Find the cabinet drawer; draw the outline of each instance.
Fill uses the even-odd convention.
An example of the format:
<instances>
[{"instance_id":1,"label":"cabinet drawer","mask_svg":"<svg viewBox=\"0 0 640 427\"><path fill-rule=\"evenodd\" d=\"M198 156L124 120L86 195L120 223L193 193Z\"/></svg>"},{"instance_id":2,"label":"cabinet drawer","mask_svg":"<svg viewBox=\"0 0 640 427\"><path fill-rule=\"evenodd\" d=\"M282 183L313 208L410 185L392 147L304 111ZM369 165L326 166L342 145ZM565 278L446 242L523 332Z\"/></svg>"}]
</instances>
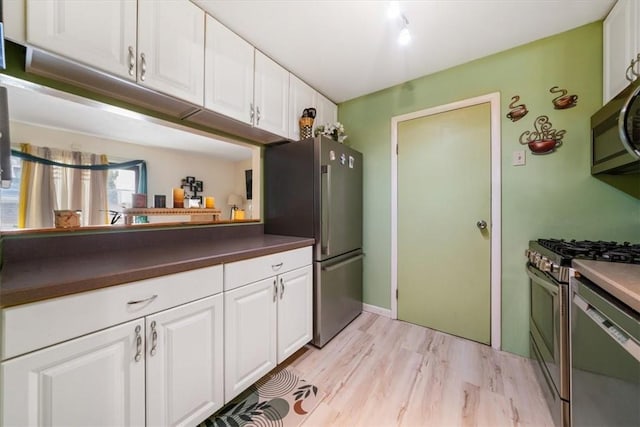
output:
<instances>
[{"instance_id":1,"label":"cabinet drawer","mask_svg":"<svg viewBox=\"0 0 640 427\"><path fill-rule=\"evenodd\" d=\"M279 274L308 265L312 264L312 254L311 247L297 249L263 256L227 264L224 267L224 290L229 290Z\"/></svg>"},{"instance_id":2,"label":"cabinet drawer","mask_svg":"<svg viewBox=\"0 0 640 427\"><path fill-rule=\"evenodd\" d=\"M106 288L8 308L3 310L0 334L1 359L6 359L121 323L221 292L223 285L223 265L217 265Z\"/></svg>"}]
</instances>

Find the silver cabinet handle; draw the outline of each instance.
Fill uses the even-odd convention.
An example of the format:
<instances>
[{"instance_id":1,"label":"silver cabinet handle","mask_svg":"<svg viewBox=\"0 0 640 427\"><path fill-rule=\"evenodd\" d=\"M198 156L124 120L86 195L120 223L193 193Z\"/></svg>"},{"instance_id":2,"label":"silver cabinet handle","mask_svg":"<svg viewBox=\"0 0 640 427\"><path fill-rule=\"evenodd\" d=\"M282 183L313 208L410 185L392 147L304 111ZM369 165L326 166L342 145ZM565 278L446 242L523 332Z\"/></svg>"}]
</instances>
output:
<instances>
[{"instance_id":1,"label":"silver cabinet handle","mask_svg":"<svg viewBox=\"0 0 640 427\"><path fill-rule=\"evenodd\" d=\"M275 271L277 271L283 266L283 262L280 262L280 263L272 265L272 269Z\"/></svg>"},{"instance_id":2,"label":"silver cabinet handle","mask_svg":"<svg viewBox=\"0 0 640 427\"><path fill-rule=\"evenodd\" d=\"M150 356L155 356L157 347L157 339L158 337L156 329L156 321L152 321L151 326L151 337L152 345L150 351Z\"/></svg>"},{"instance_id":3,"label":"silver cabinet handle","mask_svg":"<svg viewBox=\"0 0 640 427\"><path fill-rule=\"evenodd\" d=\"M129 75L134 76L135 60L135 55L134 50L132 46L128 46L129 60L129 65L128 69Z\"/></svg>"},{"instance_id":4,"label":"silver cabinet handle","mask_svg":"<svg viewBox=\"0 0 640 427\"><path fill-rule=\"evenodd\" d=\"M273 285L273 302L276 302L277 298L278 289L277 284L277 282L274 278Z\"/></svg>"},{"instance_id":5,"label":"silver cabinet handle","mask_svg":"<svg viewBox=\"0 0 640 427\"><path fill-rule=\"evenodd\" d=\"M135 329L136 352L136 354L134 358L135 362L139 362L141 360L142 356L142 344L141 327L139 324Z\"/></svg>"},{"instance_id":6,"label":"silver cabinet handle","mask_svg":"<svg viewBox=\"0 0 640 427\"><path fill-rule=\"evenodd\" d=\"M281 301L283 298L284 292L285 290L284 281L281 277L280 279L280 297Z\"/></svg>"},{"instance_id":7,"label":"silver cabinet handle","mask_svg":"<svg viewBox=\"0 0 640 427\"><path fill-rule=\"evenodd\" d=\"M256 125L260 125L259 124L261 118L261 114L259 106L256 106Z\"/></svg>"},{"instance_id":8,"label":"silver cabinet handle","mask_svg":"<svg viewBox=\"0 0 640 427\"><path fill-rule=\"evenodd\" d=\"M476 225L480 230L483 230L487 228L487 224L485 220L481 220L477 222Z\"/></svg>"},{"instance_id":9,"label":"silver cabinet handle","mask_svg":"<svg viewBox=\"0 0 640 427\"><path fill-rule=\"evenodd\" d=\"M146 75L146 57L144 53L141 53L140 57L141 63L141 68L140 79L141 81L145 81Z\"/></svg>"},{"instance_id":10,"label":"silver cabinet handle","mask_svg":"<svg viewBox=\"0 0 640 427\"><path fill-rule=\"evenodd\" d=\"M252 103L250 103L250 120L253 125L254 117L254 104Z\"/></svg>"},{"instance_id":11,"label":"silver cabinet handle","mask_svg":"<svg viewBox=\"0 0 640 427\"><path fill-rule=\"evenodd\" d=\"M636 63L636 60L632 59L629 66L627 68L625 72L625 76L628 81L632 82L635 80L634 76L635 72L634 71L634 67ZM631 72L631 76L630 74Z\"/></svg>"},{"instance_id":12,"label":"silver cabinet handle","mask_svg":"<svg viewBox=\"0 0 640 427\"><path fill-rule=\"evenodd\" d=\"M156 299L158 296L159 295L155 294L150 297L145 299L138 300L134 300L127 302L127 305L134 305L146 303L149 303Z\"/></svg>"},{"instance_id":13,"label":"silver cabinet handle","mask_svg":"<svg viewBox=\"0 0 640 427\"><path fill-rule=\"evenodd\" d=\"M632 66L632 74L636 76L636 77L640 77L640 53L638 53L635 63L637 66L637 72Z\"/></svg>"}]
</instances>

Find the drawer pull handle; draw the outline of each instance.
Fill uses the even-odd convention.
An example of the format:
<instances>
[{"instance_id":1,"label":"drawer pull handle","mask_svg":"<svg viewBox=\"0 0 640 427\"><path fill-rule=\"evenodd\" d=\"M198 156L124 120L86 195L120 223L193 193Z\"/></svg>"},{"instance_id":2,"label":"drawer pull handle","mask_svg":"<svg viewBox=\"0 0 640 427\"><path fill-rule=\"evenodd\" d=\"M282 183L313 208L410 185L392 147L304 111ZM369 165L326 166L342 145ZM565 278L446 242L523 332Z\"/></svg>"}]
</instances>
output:
<instances>
[{"instance_id":1,"label":"drawer pull handle","mask_svg":"<svg viewBox=\"0 0 640 427\"><path fill-rule=\"evenodd\" d=\"M135 300L127 302L127 305L135 305L145 303L149 303L156 299L158 296L159 295L155 294L150 297L145 299L137 300Z\"/></svg>"},{"instance_id":2,"label":"drawer pull handle","mask_svg":"<svg viewBox=\"0 0 640 427\"><path fill-rule=\"evenodd\" d=\"M141 327L139 324L135 329L135 334L136 334L135 338L136 344L136 354L134 358L135 362L139 362L141 360L142 354L142 342L141 331Z\"/></svg>"},{"instance_id":3,"label":"drawer pull handle","mask_svg":"<svg viewBox=\"0 0 640 427\"><path fill-rule=\"evenodd\" d=\"M274 289L273 296L273 302L276 302L277 298L278 291L277 282L274 278L273 285L273 291Z\"/></svg>"},{"instance_id":4,"label":"drawer pull handle","mask_svg":"<svg viewBox=\"0 0 640 427\"><path fill-rule=\"evenodd\" d=\"M285 289L284 282L282 278L280 278L280 298L282 301Z\"/></svg>"},{"instance_id":5,"label":"drawer pull handle","mask_svg":"<svg viewBox=\"0 0 640 427\"><path fill-rule=\"evenodd\" d=\"M155 356L157 347L157 337L158 337L156 329L156 321L152 321L151 326L151 336L152 346L150 352L150 356Z\"/></svg>"},{"instance_id":6,"label":"drawer pull handle","mask_svg":"<svg viewBox=\"0 0 640 427\"><path fill-rule=\"evenodd\" d=\"M272 264L272 269L275 271L279 270L283 265L283 262L280 262L280 263L273 265Z\"/></svg>"}]
</instances>

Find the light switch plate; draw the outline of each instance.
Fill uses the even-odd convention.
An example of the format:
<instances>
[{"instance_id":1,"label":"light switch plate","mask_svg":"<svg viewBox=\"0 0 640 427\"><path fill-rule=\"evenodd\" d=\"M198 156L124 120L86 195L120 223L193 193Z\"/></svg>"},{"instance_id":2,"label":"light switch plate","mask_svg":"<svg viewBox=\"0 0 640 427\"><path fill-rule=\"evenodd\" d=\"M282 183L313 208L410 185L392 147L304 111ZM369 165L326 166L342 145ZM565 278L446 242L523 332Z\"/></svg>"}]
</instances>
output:
<instances>
[{"instance_id":1,"label":"light switch plate","mask_svg":"<svg viewBox=\"0 0 640 427\"><path fill-rule=\"evenodd\" d=\"M526 152L523 150L518 150L513 152L512 163L513 166L522 166L526 164Z\"/></svg>"}]
</instances>

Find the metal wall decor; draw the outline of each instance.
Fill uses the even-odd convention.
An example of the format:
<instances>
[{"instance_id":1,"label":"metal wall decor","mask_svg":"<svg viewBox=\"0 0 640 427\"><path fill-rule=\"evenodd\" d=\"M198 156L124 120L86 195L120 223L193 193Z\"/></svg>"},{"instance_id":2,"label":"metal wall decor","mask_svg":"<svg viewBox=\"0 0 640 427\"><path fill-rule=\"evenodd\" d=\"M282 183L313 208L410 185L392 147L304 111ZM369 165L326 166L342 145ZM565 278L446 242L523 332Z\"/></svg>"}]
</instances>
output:
<instances>
[{"instance_id":1,"label":"metal wall decor","mask_svg":"<svg viewBox=\"0 0 640 427\"><path fill-rule=\"evenodd\" d=\"M566 89L562 89L557 86L553 86L549 91L551 93L561 93L552 100L555 109L566 109L571 108L576 106L578 98L578 95L574 94L570 95L567 95L568 91Z\"/></svg>"},{"instance_id":2,"label":"metal wall decor","mask_svg":"<svg viewBox=\"0 0 640 427\"><path fill-rule=\"evenodd\" d=\"M193 194L185 194L185 198L195 199L199 199L200 205L202 202L202 196L197 194L203 192L203 182L200 180L196 180L196 178L192 176L188 176L181 180L181 188L185 189L185 193L188 191Z\"/></svg>"},{"instance_id":3,"label":"metal wall decor","mask_svg":"<svg viewBox=\"0 0 640 427\"><path fill-rule=\"evenodd\" d=\"M512 102L507 107L512 110L505 116L513 122L517 121L524 117L528 112L525 104L520 104L516 105L514 104L520 100L520 96L516 95L511 98Z\"/></svg>"},{"instance_id":4,"label":"metal wall decor","mask_svg":"<svg viewBox=\"0 0 640 427\"><path fill-rule=\"evenodd\" d=\"M557 147L562 144L562 140L567 130L557 130L552 128L552 124L547 115L540 115L534 122L534 131L526 131L521 134L519 139L520 144L527 145L533 154L548 154L554 152Z\"/></svg>"}]
</instances>

